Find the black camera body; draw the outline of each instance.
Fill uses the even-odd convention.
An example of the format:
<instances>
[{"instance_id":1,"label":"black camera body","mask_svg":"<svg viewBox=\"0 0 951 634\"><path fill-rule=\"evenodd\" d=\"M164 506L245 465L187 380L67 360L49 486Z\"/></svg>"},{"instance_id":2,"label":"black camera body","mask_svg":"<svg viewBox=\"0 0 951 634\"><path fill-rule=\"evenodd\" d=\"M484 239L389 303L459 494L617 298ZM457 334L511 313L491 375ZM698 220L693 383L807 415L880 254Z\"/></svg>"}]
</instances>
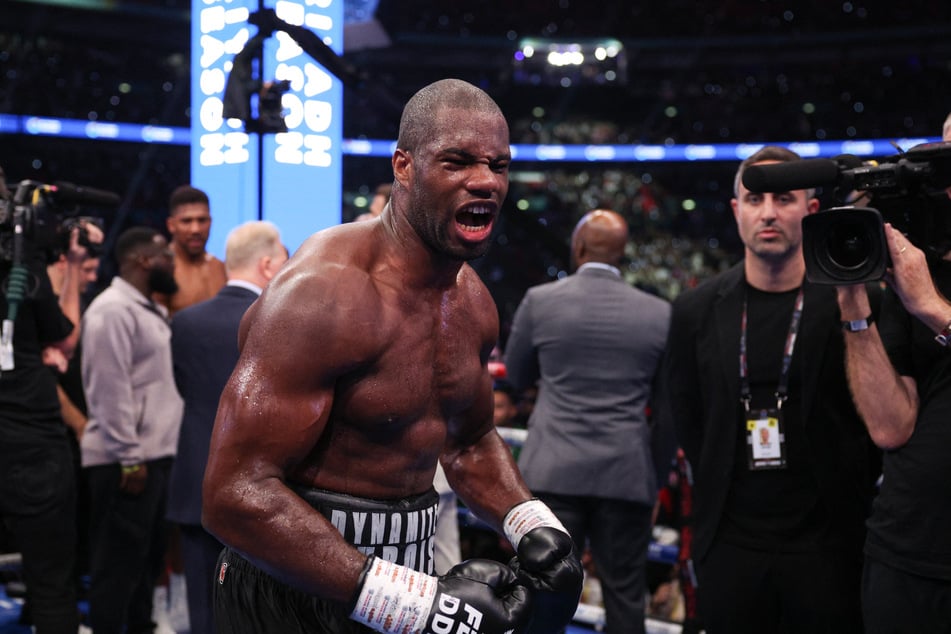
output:
<instances>
[{"instance_id":1,"label":"black camera body","mask_svg":"<svg viewBox=\"0 0 951 634\"><path fill-rule=\"evenodd\" d=\"M103 222L101 218L90 216L74 216L63 219L60 225L58 235L60 243L57 249L59 253L65 253L69 250L70 236L73 228L78 228L78 244L86 248L88 257L101 257L102 253L102 247L101 243L90 242L87 228L88 224L96 224L101 230L103 227Z\"/></svg>"},{"instance_id":2,"label":"black camera body","mask_svg":"<svg viewBox=\"0 0 951 634\"><path fill-rule=\"evenodd\" d=\"M832 186L835 205L804 218L802 222L803 248L807 277L811 282L821 284L852 284L881 279L890 263L883 222L888 222L907 235L910 241L933 257L941 257L951 249L951 200L944 190L951 186L951 142L922 143L893 157L867 163L853 155L843 155L833 159L814 159L749 166L743 173L743 185L755 192L778 192ZM846 200L867 199L867 206L846 205Z\"/></svg>"},{"instance_id":3,"label":"black camera body","mask_svg":"<svg viewBox=\"0 0 951 634\"><path fill-rule=\"evenodd\" d=\"M100 256L101 245L90 242L85 226L86 222L102 226L102 219L90 216L79 215L82 204L113 206L118 204L119 196L111 192L93 189L62 182L47 184L27 180L19 183L12 196L0 199L0 262L22 262L26 250L32 253L39 251L44 254L48 262L52 262L69 248L70 235L73 228L79 227L79 242L91 256Z\"/></svg>"}]
</instances>

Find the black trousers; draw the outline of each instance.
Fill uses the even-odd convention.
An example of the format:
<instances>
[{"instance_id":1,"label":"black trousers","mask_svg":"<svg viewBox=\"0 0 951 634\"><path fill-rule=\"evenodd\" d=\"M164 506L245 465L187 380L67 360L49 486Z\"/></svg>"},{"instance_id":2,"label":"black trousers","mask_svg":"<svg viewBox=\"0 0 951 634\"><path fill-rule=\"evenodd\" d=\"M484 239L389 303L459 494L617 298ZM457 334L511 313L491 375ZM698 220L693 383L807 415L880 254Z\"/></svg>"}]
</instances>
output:
<instances>
[{"instance_id":1,"label":"black trousers","mask_svg":"<svg viewBox=\"0 0 951 634\"><path fill-rule=\"evenodd\" d=\"M224 547L216 538L199 526L182 524L180 528L190 628L190 634L214 634L213 585L217 579L217 560Z\"/></svg>"},{"instance_id":2,"label":"black trousers","mask_svg":"<svg viewBox=\"0 0 951 634\"><path fill-rule=\"evenodd\" d=\"M790 553L760 551L717 542L697 566L698 588L698 606L703 627L708 634L838 634L863 632L860 603L861 558L858 552L847 555L841 550Z\"/></svg>"},{"instance_id":3,"label":"black trousers","mask_svg":"<svg viewBox=\"0 0 951 634\"><path fill-rule=\"evenodd\" d=\"M155 584L164 567L164 557L168 535L168 524L164 518L171 458L147 462L148 476L145 490L135 497L119 491L121 468L119 463L85 468L90 497L90 569L91 583L88 597L90 625L96 634L138 634L153 631L152 607Z\"/></svg>"},{"instance_id":4,"label":"black trousers","mask_svg":"<svg viewBox=\"0 0 951 634\"><path fill-rule=\"evenodd\" d=\"M77 548L76 525L76 477L66 434L60 437L38 438L32 443L0 442L0 514L23 559L23 571L33 623L38 634L75 634L79 625L79 614L76 595L75 567Z\"/></svg>"},{"instance_id":5,"label":"black trousers","mask_svg":"<svg viewBox=\"0 0 951 634\"><path fill-rule=\"evenodd\" d=\"M275 579L226 547L219 557L214 585L215 618L216 632L222 634L372 634L374 630L348 618L352 606L306 594Z\"/></svg>"},{"instance_id":6,"label":"black trousers","mask_svg":"<svg viewBox=\"0 0 951 634\"><path fill-rule=\"evenodd\" d=\"M651 506L623 500L559 495L536 491L537 496L549 506L571 535L579 556L584 552L585 546L589 545L601 586L605 609L606 631L611 634L629 633L641 634L645 632L646 561L651 532Z\"/></svg>"},{"instance_id":7,"label":"black trousers","mask_svg":"<svg viewBox=\"0 0 951 634\"><path fill-rule=\"evenodd\" d=\"M951 633L951 581L917 576L891 567L868 557L863 568L862 593L863 614L866 624L866 634L947 634Z\"/></svg>"}]
</instances>

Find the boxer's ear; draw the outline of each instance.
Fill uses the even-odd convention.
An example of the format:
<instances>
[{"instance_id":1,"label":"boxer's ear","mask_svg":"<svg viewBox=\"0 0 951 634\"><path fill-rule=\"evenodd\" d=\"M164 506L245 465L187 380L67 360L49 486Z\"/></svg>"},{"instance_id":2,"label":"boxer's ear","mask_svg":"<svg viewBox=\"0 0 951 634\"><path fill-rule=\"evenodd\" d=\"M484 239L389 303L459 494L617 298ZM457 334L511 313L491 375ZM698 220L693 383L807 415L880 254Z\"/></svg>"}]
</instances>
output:
<instances>
[{"instance_id":1,"label":"boxer's ear","mask_svg":"<svg viewBox=\"0 0 951 634\"><path fill-rule=\"evenodd\" d=\"M405 189L409 190L409 184L413 177L414 171L414 165L413 158L410 152L403 149L397 148L394 152L391 161L395 180Z\"/></svg>"}]
</instances>

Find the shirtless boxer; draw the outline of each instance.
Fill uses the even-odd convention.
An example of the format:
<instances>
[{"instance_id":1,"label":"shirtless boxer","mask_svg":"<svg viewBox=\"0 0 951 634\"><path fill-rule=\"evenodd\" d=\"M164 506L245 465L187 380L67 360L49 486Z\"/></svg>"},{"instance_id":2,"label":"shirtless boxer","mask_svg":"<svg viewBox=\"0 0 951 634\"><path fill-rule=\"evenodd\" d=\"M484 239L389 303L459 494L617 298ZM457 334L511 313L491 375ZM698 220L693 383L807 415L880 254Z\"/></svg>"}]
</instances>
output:
<instances>
[{"instance_id":1,"label":"shirtless boxer","mask_svg":"<svg viewBox=\"0 0 951 634\"><path fill-rule=\"evenodd\" d=\"M486 364L500 329L495 304L467 260L483 255L507 190L510 153L507 123L495 102L482 90L459 80L442 80L422 89L406 105L392 162L394 178L391 202L378 221L346 224L315 233L286 265L242 321L241 357L220 401L204 483L204 525L226 545L215 580L218 632L554 632L564 627L576 609L583 574L568 533L544 504L533 500L493 422L492 380ZM441 577L431 576L435 499L432 485L437 459L465 505L512 542L517 554L510 567L486 559L463 562Z\"/></svg>"},{"instance_id":2,"label":"shirtless boxer","mask_svg":"<svg viewBox=\"0 0 951 634\"><path fill-rule=\"evenodd\" d=\"M206 250L211 225L210 204L206 193L189 185L182 185L174 190L170 197L168 217L166 221L175 262L175 278L180 290L171 296L161 295L155 298L167 307L171 315L189 306L214 297L227 281L224 263Z\"/></svg>"}]
</instances>

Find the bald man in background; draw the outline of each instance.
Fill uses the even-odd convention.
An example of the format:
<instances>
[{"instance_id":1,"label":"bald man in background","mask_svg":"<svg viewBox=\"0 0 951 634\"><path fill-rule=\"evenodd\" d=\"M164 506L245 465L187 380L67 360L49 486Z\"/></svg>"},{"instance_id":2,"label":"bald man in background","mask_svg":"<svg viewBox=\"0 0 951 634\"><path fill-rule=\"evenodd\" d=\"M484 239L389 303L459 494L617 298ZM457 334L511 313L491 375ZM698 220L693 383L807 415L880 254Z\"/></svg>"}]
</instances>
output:
<instances>
[{"instance_id":1,"label":"bald man in background","mask_svg":"<svg viewBox=\"0 0 951 634\"><path fill-rule=\"evenodd\" d=\"M645 632L646 557L651 530L651 517L658 487L656 466L667 467L673 454L673 445L652 457L652 429L646 413L652 385L667 338L670 303L628 285L619 269L629 237L627 222L613 210L595 210L585 214L573 231L570 256L577 271L569 277L529 289L515 314L504 357L509 379L519 391L538 383L538 399L528 423L529 433L519 458L519 467L532 493L548 504L570 533L580 554L588 541L603 591L608 632Z\"/></svg>"}]
</instances>

